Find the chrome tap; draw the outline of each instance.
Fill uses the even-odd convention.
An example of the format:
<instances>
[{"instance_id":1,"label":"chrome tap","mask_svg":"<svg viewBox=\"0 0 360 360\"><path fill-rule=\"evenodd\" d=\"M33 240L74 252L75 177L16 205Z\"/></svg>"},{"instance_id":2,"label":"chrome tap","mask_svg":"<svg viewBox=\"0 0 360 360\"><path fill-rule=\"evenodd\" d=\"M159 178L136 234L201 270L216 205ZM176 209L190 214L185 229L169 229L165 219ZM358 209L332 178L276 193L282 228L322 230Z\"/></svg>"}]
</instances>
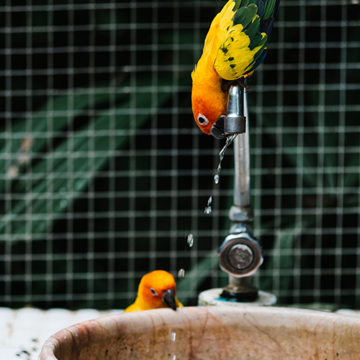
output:
<instances>
[{"instance_id":1,"label":"chrome tap","mask_svg":"<svg viewBox=\"0 0 360 360\"><path fill-rule=\"evenodd\" d=\"M228 113L224 120L224 131L229 134L239 133L234 142L234 155L235 165L234 188L234 203L230 210L229 215L232 222L230 233L225 239L219 250L220 267L229 274L229 284L223 291L220 297L230 298L234 298L238 301L255 301L258 295L258 290L251 285L251 280L250 275L254 273L261 264L263 260L262 255L262 248L259 240L254 237L252 231L252 223L254 216L252 207L250 203L250 166L249 143L249 131L248 120L247 95L242 87L238 86L231 86L229 92L228 109Z\"/></svg>"},{"instance_id":2,"label":"chrome tap","mask_svg":"<svg viewBox=\"0 0 360 360\"><path fill-rule=\"evenodd\" d=\"M227 109L227 115L224 119L224 130L225 134L240 134L245 132L246 125L246 116L244 116L244 89L240 86L236 85L236 86L232 85L229 90Z\"/></svg>"}]
</instances>

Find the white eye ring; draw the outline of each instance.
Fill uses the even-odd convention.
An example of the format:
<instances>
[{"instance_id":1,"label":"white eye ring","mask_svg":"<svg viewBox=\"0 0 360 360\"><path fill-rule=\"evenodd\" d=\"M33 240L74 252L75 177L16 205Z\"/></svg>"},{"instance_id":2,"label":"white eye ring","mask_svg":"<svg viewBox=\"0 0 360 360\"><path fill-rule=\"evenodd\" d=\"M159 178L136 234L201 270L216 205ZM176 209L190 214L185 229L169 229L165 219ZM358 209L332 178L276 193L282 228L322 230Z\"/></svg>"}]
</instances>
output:
<instances>
[{"instance_id":1,"label":"white eye ring","mask_svg":"<svg viewBox=\"0 0 360 360\"><path fill-rule=\"evenodd\" d=\"M199 113L197 120L200 125L207 125L209 122L209 120L203 115Z\"/></svg>"},{"instance_id":2,"label":"white eye ring","mask_svg":"<svg viewBox=\"0 0 360 360\"><path fill-rule=\"evenodd\" d=\"M152 288L150 288L150 290L153 296L157 296L158 295L156 291Z\"/></svg>"}]
</instances>

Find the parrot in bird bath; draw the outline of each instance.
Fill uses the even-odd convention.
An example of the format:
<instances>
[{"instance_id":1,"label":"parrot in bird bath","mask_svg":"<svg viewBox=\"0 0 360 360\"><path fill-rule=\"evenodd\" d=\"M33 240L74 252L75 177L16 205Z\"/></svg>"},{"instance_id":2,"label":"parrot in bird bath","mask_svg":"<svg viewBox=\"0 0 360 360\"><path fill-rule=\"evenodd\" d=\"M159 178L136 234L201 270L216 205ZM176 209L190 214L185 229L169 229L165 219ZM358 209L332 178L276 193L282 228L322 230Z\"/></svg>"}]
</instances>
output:
<instances>
[{"instance_id":1,"label":"parrot in bird bath","mask_svg":"<svg viewBox=\"0 0 360 360\"><path fill-rule=\"evenodd\" d=\"M179 307L184 307L178 300L176 296L176 283L172 274L162 270L156 270L143 276L139 284L137 297L134 303L125 309L125 312L131 312L163 308L170 308L175 310Z\"/></svg>"},{"instance_id":2,"label":"parrot in bird bath","mask_svg":"<svg viewBox=\"0 0 360 360\"><path fill-rule=\"evenodd\" d=\"M200 129L206 134L222 139L226 137L221 124L227 110L228 89L233 84L238 84L248 91L250 87L244 82L244 78L251 76L254 71L263 61L267 52L267 43L279 8L280 0L229 0L212 22L205 40L203 52L201 57L192 73L192 107L195 120Z\"/></svg>"}]
</instances>

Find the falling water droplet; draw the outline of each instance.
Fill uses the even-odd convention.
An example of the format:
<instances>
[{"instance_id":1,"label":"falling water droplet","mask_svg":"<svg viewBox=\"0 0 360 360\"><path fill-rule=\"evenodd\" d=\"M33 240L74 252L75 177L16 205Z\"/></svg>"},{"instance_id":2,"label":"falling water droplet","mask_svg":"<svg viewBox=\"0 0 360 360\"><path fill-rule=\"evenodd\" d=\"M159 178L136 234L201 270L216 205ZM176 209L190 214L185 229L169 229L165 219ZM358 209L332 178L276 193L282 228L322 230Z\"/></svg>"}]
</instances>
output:
<instances>
[{"instance_id":1,"label":"falling water droplet","mask_svg":"<svg viewBox=\"0 0 360 360\"><path fill-rule=\"evenodd\" d=\"M206 208L205 206L204 213L207 214L211 214L212 210L211 206L207 206Z\"/></svg>"},{"instance_id":2,"label":"falling water droplet","mask_svg":"<svg viewBox=\"0 0 360 360\"><path fill-rule=\"evenodd\" d=\"M171 330L169 332L169 336L171 341L175 341L176 339L176 332L175 332Z\"/></svg>"},{"instance_id":3,"label":"falling water droplet","mask_svg":"<svg viewBox=\"0 0 360 360\"><path fill-rule=\"evenodd\" d=\"M184 277L185 275L185 270L184 269L180 269L178 272L178 277Z\"/></svg>"},{"instance_id":4,"label":"falling water droplet","mask_svg":"<svg viewBox=\"0 0 360 360\"><path fill-rule=\"evenodd\" d=\"M211 210L212 196L210 196L208 200L208 203L204 211L205 214L211 214L212 208Z\"/></svg>"},{"instance_id":5,"label":"falling water droplet","mask_svg":"<svg viewBox=\"0 0 360 360\"><path fill-rule=\"evenodd\" d=\"M235 139L237 135L238 134L233 134L235 135L231 135L227 136L225 145L219 153L220 160L219 163L217 170L217 174L214 176L214 180L215 184L218 184L219 182L219 177L221 170L221 164L224 157L225 153L227 149L232 143Z\"/></svg>"},{"instance_id":6,"label":"falling water droplet","mask_svg":"<svg viewBox=\"0 0 360 360\"><path fill-rule=\"evenodd\" d=\"M211 205L212 201L212 197L210 196L208 200L207 205L205 208L204 213L206 214L210 214L212 211Z\"/></svg>"},{"instance_id":7,"label":"falling water droplet","mask_svg":"<svg viewBox=\"0 0 360 360\"><path fill-rule=\"evenodd\" d=\"M193 234L189 234L187 238L187 243L189 247L192 247L194 243L194 238Z\"/></svg>"}]
</instances>

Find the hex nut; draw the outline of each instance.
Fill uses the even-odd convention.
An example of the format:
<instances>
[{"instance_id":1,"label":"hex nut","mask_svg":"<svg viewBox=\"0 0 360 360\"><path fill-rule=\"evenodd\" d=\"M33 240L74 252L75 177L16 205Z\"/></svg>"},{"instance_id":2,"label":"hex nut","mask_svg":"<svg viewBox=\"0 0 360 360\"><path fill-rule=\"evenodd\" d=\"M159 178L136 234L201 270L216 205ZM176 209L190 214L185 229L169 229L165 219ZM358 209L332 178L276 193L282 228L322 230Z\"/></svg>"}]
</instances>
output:
<instances>
[{"instance_id":1,"label":"hex nut","mask_svg":"<svg viewBox=\"0 0 360 360\"><path fill-rule=\"evenodd\" d=\"M239 277L248 276L255 272L261 264L263 259L262 256L260 244L258 242L243 236L239 233L239 237L233 237L229 240L225 240L223 244L219 250L219 261L221 269L235 277ZM246 249L244 248L235 247L239 245L242 246L246 246L252 252L252 258L248 252L247 258L246 255L242 261L241 258L241 249ZM236 263L241 264L237 267ZM244 262L242 267L241 262Z\"/></svg>"}]
</instances>

